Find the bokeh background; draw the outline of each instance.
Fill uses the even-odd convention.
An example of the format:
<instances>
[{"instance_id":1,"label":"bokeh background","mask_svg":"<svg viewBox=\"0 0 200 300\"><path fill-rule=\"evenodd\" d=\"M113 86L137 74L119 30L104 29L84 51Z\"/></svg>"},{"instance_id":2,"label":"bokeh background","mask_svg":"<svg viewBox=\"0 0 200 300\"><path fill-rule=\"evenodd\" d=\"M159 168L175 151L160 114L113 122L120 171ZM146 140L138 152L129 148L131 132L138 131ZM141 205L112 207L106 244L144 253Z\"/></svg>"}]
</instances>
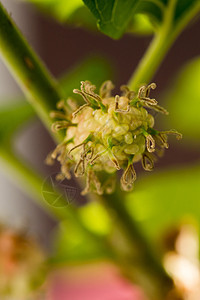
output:
<instances>
[{"instance_id":1,"label":"bokeh background","mask_svg":"<svg viewBox=\"0 0 200 300\"><path fill-rule=\"evenodd\" d=\"M52 74L57 78L86 58L98 54L105 57L110 63L113 69L113 78L117 91L120 85L127 82L149 44L151 36L126 35L118 41L113 40L95 31L89 31L85 29L61 23L37 10L34 6L28 3L15 0L1 0L34 49L42 59ZM135 204L135 213L138 220L143 220L151 213L153 204L160 196L160 206L162 206L162 194L166 191L159 188L165 179L160 179L160 175L167 170L166 190L171 190L168 196L171 200L169 206L164 202L161 214L169 213L168 223L172 222L169 215L175 210L179 210L182 195L180 191L187 186L185 195L183 199L184 212L189 211L183 214L184 218L192 218L192 212L197 210L196 219L200 212L199 200L200 190L200 184L199 169L195 169L199 165L200 157L199 143L200 133L200 119L195 112L197 136L192 132L193 127L186 132L186 138L181 141L170 139L170 148L156 165L156 170L149 182L149 174L140 182L143 172L140 166L136 166L139 179L138 186L136 183ZM155 117L161 128L172 127L176 124L176 129L181 132L186 129L183 121L179 123L179 119L184 115L177 115L175 110L182 110L180 100L175 108L173 101L168 101L170 92L166 92L167 88L175 83L175 76L186 63L200 55L200 41L199 37L200 21L197 19L188 26L178 38L170 50L155 76L154 80L157 84L157 89L154 94L159 103L172 112L168 122L165 117ZM6 223L20 227L28 225L28 230L36 235L48 250L51 243L51 235L57 223L41 209L37 206L12 183L5 176L4 171L0 166L0 219ZM16 144L16 149L37 169L46 176L52 173L54 169L47 167L44 162L46 156L54 147L54 143L40 121L36 120L30 123L26 129L19 135ZM0 102L4 103L24 97L1 60L0 62ZM185 116L200 108L192 99L193 95L188 95L188 103L184 102ZM185 173L182 183L175 184L176 179L182 174L182 169ZM151 195L149 203L146 199L147 193L143 192L144 185ZM186 171L187 166L189 170L194 170L194 177L190 178ZM150 235L156 231L156 220L150 231ZM190 197L195 199L191 213ZM173 175L174 183L168 180ZM153 221L153 214L151 218L146 223ZM157 195L155 186L159 187ZM200 99L200 93L197 85L198 94ZM146 207L141 209L141 204ZM132 201L132 195L129 200Z\"/></svg>"}]
</instances>

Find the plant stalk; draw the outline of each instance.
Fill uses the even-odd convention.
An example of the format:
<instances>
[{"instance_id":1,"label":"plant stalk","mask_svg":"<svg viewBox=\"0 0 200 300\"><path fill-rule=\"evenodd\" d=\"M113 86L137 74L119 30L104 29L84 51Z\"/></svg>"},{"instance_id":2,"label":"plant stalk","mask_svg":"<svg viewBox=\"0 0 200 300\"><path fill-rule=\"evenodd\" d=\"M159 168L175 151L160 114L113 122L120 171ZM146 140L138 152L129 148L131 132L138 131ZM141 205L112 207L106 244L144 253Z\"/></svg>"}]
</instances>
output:
<instances>
[{"instance_id":1,"label":"plant stalk","mask_svg":"<svg viewBox=\"0 0 200 300\"><path fill-rule=\"evenodd\" d=\"M21 88L29 102L34 108L37 114L41 119L48 130L51 127L52 121L49 115L49 111L56 109L56 103L63 97L62 92L56 81L53 78L29 45L1 3L0 4L0 54L6 64ZM54 139L58 140L58 135L53 135Z\"/></svg>"},{"instance_id":2,"label":"plant stalk","mask_svg":"<svg viewBox=\"0 0 200 300\"><path fill-rule=\"evenodd\" d=\"M189 12L187 12L177 24L173 24L173 20L175 8L177 0L169 0L169 3L166 9L164 16L163 23L154 37L149 47L139 63L138 66L129 80L128 85L131 90L136 90L143 84L148 84L152 79L157 71L159 67L171 46L177 37L188 23L195 17L200 10L200 3L198 2L191 8Z\"/></svg>"}]
</instances>

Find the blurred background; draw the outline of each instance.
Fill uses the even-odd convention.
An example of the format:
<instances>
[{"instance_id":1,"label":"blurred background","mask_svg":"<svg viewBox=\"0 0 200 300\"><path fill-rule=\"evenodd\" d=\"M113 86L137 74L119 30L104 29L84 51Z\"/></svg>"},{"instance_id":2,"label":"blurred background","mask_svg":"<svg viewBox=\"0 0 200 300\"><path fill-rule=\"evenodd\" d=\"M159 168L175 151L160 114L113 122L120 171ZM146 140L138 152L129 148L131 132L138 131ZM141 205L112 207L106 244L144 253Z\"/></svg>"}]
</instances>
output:
<instances>
[{"instance_id":1,"label":"blurred background","mask_svg":"<svg viewBox=\"0 0 200 300\"><path fill-rule=\"evenodd\" d=\"M97 54L106 58L114 69L113 80L118 91L120 85L127 82L149 44L152 36L140 36L127 34L119 40L115 41L93 30L93 31L67 24L62 24L41 12L29 3L15 0L1 0L31 45L45 63L50 71L57 79L84 59ZM174 102L170 102L166 92L167 87L175 82L175 76L185 63L200 55L200 41L199 37L200 19L190 24L178 38L170 50L158 71L153 81L157 82L157 88L154 94L159 103L173 112L168 121L163 117L155 116L160 128L175 128L184 134L184 129L187 137L180 142L174 139L170 140L170 149L166 151L164 157L158 161L155 172L149 182L140 166L135 167L139 178L136 187L134 207L136 217L140 221L150 214L156 198L162 200L162 189L155 193L155 188L152 188L152 199L147 203L145 199L147 194L142 192L144 184L151 192L152 182L162 186L164 179L160 181L160 173L175 169L174 180L180 176L183 170L193 168L199 164L200 158L199 142L200 134L200 119L196 120L196 133L185 130L188 124L183 122L182 115L176 116ZM51 235L57 223L6 178L4 171L0 166L0 219L6 223L20 227L28 225L29 231L38 237L43 245L48 249L50 244ZM38 119L29 123L28 127L21 132L16 143L16 149L38 170L46 176L55 171L44 164L45 157L54 147L54 143ZM173 184L167 181L171 175L170 171L166 180L166 191L169 187L171 191L166 197L171 197L171 207L165 202L161 211L164 215L169 208L168 214L173 214L173 207L178 210L182 199L185 212L188 207L188 214L183 214L184 218L191 218L193 211L197 210L200 215L200 207L198 203L200 191L198 187L200 183L199 170L195 176L195 182L191 183L190 179L185 175L181 184ZM0 102L5 103L24 98L22 93L2 61L0 61ZM191 114L190 109L200 108L188 98L188 108L186 104L185 114ZM196 197L196 201L190 213L189 204L190 198ZM186 186L185 200L180 191ZM152 224L151 234L156 231L156 221L154 228ZM176 109L181 111L181 101ZM122 299L130 299L128 295ZM129 200L132 201L132 196L128 196ZM140 177L144 177L140 184ZM170 225L170 216L167 221ZM144 207L140 208L141 202ZM192 190L195 184L196 189Z\"/></svg>"}]
</instances>

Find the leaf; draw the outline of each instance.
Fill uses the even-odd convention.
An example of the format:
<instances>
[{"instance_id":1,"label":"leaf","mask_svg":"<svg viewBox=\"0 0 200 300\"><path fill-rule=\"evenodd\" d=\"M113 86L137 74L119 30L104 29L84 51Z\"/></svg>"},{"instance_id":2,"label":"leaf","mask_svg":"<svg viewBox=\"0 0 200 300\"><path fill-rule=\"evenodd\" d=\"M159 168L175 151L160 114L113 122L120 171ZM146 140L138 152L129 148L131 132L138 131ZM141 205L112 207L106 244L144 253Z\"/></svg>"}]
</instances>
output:
<instances>
[{"instance_id":1,"label":"leaf","mask_svg":"<svg viewBox=\"0 0 200 300\"><path fill-rule=\"evenodd\" d=\"M151 240L155 240L170 226L186 219L195 219L200 227L200 203L199 198L200 190L199 186L200 170L200 166L198 163L196 166L188 167L184 167L177 169L166 170L145 176L138 181L133 192L127 195L127 205L130 212L138 221L146 234Z\"/></svg>"},{"instance_id":2,"label":"leaf","mask_svg":"<svg viewBox=\"0 0 200 300\"><path fill-rule=\"evenodd\" d=\"M129 23L127 30L127 32L133 33L137 35L150 35L154 32L154 28L148 16L144 14L138 13L139 14L135 14Z\"/></svg>"},{"instance_id":3,"label":"leaf","mask_svg":"<svg viewBox=\"0 0 200 300\"><path fill-rule=\"evenodd\" d=\"M172 24L172 29L177 26L178 26L182 19L192 11L196 7L197 12L200 9L199 4L199 0L190 0L192 1L184 0L119 0L83 0L88 7L96 18L98 26L102 32L111 37L116 39L121 37L124 32L131 27L129 23L132 22L137 14L143 14L149 17L153 26L154 26L155 30L159 28L163 24L165 15L169 12L173 16L173 20L169 20ZM171 4L175 3L174 8ZM133 29L134 32L134 26Z\"/></svg>"},{"instance_id":4,"label":"leaf","mask_svg":"<svg viewBox=\"0 0 200 300\"><path fill-rule=\"evenodd\" d=\"M0 148L2 145L2 143L8 142L12 135L24 122L28 120L32 117L34 116L34 112L30 105L26 103L22 102L15 102L17 103L7 105L5 106L0 106Z\"/></svg>"},{"instance_id":5,"label":"leaf","mask_svg":"<svg viewBox=\"0 0 200 300\"><path fill-rule=\"evenodd\" d=\"M174 22L175 24L179 22L185 15L189 13L191 9L192 9L197 5L200 9L200 1L198 0L178 0L177 3L174 16Z\"/></svg>"},{"instance_id":6,"label":"leaf","mask_svg":"<svg viewBox=\"0 0 200 300\"><path fill-rule=\"evenodd\" d=\"M175 128L183 134L183 142L191 142L194 144L200 144L200 120L199 116L200 106L200 84L199 86L200 78L200 57L197 57L190 62L178 73L171 89L167 93L164 97L164 100L167 102L166 105L170 113L169 117L167 118L168 126Z\"/></svg>"},{"instance_id":7,"label":"leaf","mask_svg":"<svg viewBox=\"0 0 200 300\"><path fill-rule=\"evenodd\" d=\"M137 3L138 5L139 0L83 0L84 2L88 7L97 19L97 23L101 31L106 34L113 38L117 38L121 37L121 36L125 30L130 20L132 15L136 9Z\"/></svg>"}]
</instances>

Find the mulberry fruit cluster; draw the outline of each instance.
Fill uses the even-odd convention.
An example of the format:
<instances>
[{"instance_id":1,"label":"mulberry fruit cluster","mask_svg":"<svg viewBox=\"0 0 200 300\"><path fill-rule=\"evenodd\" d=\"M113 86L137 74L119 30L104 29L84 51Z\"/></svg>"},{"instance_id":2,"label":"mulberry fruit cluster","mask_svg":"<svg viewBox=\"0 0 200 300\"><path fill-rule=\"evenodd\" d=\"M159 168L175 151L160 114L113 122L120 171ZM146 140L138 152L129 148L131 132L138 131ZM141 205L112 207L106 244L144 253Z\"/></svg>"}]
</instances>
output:
<instances>
[{"instance_id":1,"label":"mulberry fruit cluster","mask_svg":"<svg viewBox=\"0 0 200 300\"><path fill-rule=\"evenodd\" d=\"M104 82L100 88L99 94L95 93L96 87L88 81L82 82L80 90L76 89L73 92L80 95L83 99L85 103L78 108L72 100L60 101L57 105L58 111L51 112L51 117L57 119L52 126L52 131L65 130L65 138L48 157L47 161L50 163L56 159L61 162L61 174L57 177L70 179L70 172L72 168L76 177L86 176L86 186L82 193L83 194L93 191L99 194L108 193L112 193L115 187L116 179L116 171L122 169L123 171L120 181L122 189L126 191L132 190L136 179L136 173L134 167L135 162L141 161L143 168L148 171L152 170L156 159L156 155L161 155L164 148L168 148L167 136L171 134L175 135L179 139L183 136L175 130L161 131L154 129L154 118L150 111L153 110L165 114L169 113L159 105L155 99L150 98L150 90L156 88L156 84L153 83L147 86L141 86L137 92L130 91L127 86L121 86L121 95L112 96L111 93L114 87L111 81Z\"/></svg>"}]
</instances>

